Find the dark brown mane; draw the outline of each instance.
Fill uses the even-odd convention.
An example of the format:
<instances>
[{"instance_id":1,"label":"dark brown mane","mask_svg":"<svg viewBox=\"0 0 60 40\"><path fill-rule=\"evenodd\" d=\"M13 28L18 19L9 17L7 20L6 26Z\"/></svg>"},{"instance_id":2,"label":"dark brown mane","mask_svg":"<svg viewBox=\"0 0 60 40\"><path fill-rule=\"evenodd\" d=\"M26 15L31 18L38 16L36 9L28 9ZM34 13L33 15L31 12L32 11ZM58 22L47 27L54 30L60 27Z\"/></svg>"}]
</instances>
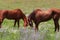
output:
<instances>
[{"instance_id":1,"label":"dark brown mane","mask_svg":"<svg viewBox=\"0 0 60 40\"><path fill-rule=\"evenodd\" d=\"M33 19L35 15L36 12L39 11L43 11L40 9L36 9L27 17Z\"/></svg>"}]
</instances>

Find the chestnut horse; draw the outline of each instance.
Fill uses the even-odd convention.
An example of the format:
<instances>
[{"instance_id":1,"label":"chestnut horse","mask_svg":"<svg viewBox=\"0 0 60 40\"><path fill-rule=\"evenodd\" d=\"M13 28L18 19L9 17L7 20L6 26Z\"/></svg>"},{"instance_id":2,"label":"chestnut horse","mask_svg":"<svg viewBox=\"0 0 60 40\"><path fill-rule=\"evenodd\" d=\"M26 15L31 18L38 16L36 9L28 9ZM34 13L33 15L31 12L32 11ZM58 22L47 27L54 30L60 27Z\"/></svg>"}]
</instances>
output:
<instances>
[{"instance_id":1,"label":"chestnut horse","mask_svg":"<svg viewBox=\"0 0 60 40\"><path fill-rule=\"evenodd\" d=\"M22 11L21 9L16 9L12 10L0 10L0 27L1 29L1 25L3 21L5 18L11 20L15 20L14 24L14 28L17 22L18 26L19 28L19 21L21 18L24 22L24 26L25 28L28 24L28 23L27 19L25 15Z\"/></svg>"},{"instance_id":2,"label":"chestnut horse","mask_svg":"<svg viewBox=\"0 0 60 40\"><path fill-rule=\"evenodd\" d=\"M60 10L53 8L50 9L45 11L40 10L42 9L37 9L32 12L28 17L28 19L30 27L33 27L33 21L35 24L35 31L39 30L38 29L38 27L39 23L47 21L51 19L53 19L55 26L55 31L58 30L59 32L59 26L58 19L59 21Z\"/></svg>"}]
</instances>

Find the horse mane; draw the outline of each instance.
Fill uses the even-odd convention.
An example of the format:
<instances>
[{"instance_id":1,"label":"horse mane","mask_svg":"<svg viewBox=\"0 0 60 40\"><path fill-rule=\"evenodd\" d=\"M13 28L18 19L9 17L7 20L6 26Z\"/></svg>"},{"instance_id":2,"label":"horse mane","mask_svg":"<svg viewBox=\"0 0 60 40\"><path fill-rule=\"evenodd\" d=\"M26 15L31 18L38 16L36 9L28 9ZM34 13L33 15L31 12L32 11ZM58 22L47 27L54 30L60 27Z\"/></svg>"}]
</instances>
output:
<instances>
[{"instance_id":1,"label":"horse mane","mask_svg":"<svg viewBox=\"0 0 60 40\"><path fill-rule=\"evenodd\" d=\"M25 16L21 9L17 8L18 9L13 9L15 10L22 14L24 16Z\"/></svg>"},{"instance_id":2,"label":"horse mane","mask_svg":"<svg viewBox=\"0 0 60 40\"><path fill-rule=\"evenodd\" d=\"M19 9L15 9L13 10L21 11L21 9L17 8Z\"/></svg>"},{"instance_id":3,"label":"horse mane","mask_svg":"<svg viewBox=\"0 0 60 40\"><path fill-rule=\"evenodd\" d=\"M25 14L23 13L21 9L14 9L20 12L18 13L21 13L23 17L23 19L26 18Z\"/></svg>"},{"instance_id":4,"label":"horse mane","mask_svg":"<svg viewBox=\"0 0 60 40\"><path fill-rule=\"evenodd\" d=\"M29 13L31 14L27 17L32 20L34 18L37 11L43 11L40 9L36 9L31 12L33 13Z\"/></svg>"}]
</instances>

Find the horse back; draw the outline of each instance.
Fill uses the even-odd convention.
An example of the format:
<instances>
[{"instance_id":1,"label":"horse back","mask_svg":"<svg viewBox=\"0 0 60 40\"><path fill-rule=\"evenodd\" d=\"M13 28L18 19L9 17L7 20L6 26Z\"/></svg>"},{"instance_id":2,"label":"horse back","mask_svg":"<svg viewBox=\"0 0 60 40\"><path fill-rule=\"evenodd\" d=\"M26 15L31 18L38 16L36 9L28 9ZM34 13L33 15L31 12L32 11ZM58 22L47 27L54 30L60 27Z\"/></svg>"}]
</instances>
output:
<instances>
[{"instance_id":1,"label":"horse back","mask_svg":"<svg viewBox=\"0 0 60 40\"><path fill-rule=\"evenodd\" d=\"M16 10L8 10L8 12L6 16L7 19L18 19L22 18L22 16L23 12L20 10L14 9Z\"/></svg>"}]
</instances>

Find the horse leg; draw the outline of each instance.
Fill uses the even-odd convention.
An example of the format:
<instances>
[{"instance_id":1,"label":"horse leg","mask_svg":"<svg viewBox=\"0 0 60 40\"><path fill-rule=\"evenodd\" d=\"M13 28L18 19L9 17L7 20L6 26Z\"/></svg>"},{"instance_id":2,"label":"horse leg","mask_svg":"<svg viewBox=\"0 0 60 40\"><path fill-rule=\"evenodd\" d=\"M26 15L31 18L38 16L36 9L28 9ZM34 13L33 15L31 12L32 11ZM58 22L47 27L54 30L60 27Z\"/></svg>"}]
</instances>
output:
<instances>
[{"instance_id":1,"label":"horse leg","mask_svg":"<svg viewBox=\"0 0 60 40\"><path fill-rule=\"evenodd\" d=\"M54 19L55 29L55 33L58 29L59 32L59 25L58 20L60 19Z\"/></svg>"},{"instance_id":2,"label":"horse leg","mask_svg":"<svg viewBox=\"0 0 60 40\"><path fill-rule=\"evenodd\" d=\"M0 27L1 29L1 25L3 21L4 20L0 20Z\"/></svg>"},{"instance_id":3,"label":"horse leg","mask_svg":"<svg viewBox=\"0 0 60 40\"><path fill-rule=\"evenodd\" d=\"M1 23L0 21L0 29L1 27L2 21Z\"/></svg>"},{"instance_id":4,"label":"horse leg","mask_svg":"<svg viewBox=\"0 0 60 40\"><path fill-rule=\"evenodd\" d=\"M17 21L18 27L19 29L19 20Z\"/></svg>"},{"instance_id":5,"label":"horse leg","mask_svg":"<svg viewBox=\"0 0 60 40\"><path fill-rule=\"evenodd\" d=\"M38 24L35 24L35 32L38 31Z\"/></svg>"},{"instance_id":6,"label":"horse leg","mask_svg":"<svg viewBox=\"0 0 60 40\"><path fill-rule=\"evenodd\" d=\"M14 22L14 28L16 25L16 19Z\"/></svg>"}]
</instances>

